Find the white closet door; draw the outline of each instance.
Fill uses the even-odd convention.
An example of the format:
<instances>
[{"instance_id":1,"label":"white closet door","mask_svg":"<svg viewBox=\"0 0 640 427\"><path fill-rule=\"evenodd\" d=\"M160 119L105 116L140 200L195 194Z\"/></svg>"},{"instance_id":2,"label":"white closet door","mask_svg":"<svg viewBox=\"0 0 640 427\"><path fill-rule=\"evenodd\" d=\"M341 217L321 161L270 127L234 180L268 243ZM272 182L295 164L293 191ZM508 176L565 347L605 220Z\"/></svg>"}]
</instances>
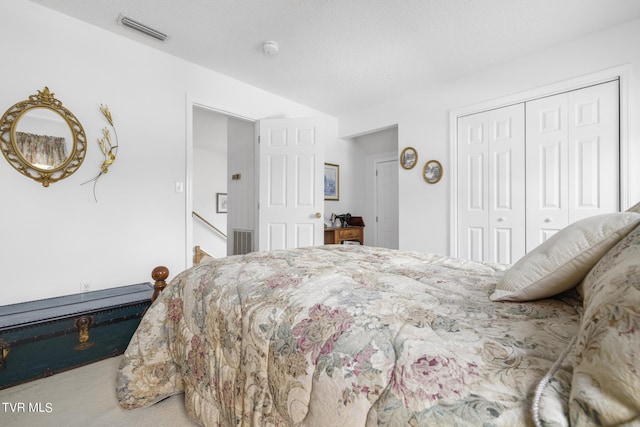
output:
<instances>
[{"instance_id":1,"label":"white closet door","mask_svg":"<svg viewBox=\"0 0 640 427\"><path fill-rule=\"evenodd\" d=\"M522 225L525 212L524 181L524 104L518 104L511 106L459 118L458 123L458 169L460 186L458 193L458 239L459 257L480 261L512 263L524 254L525 246L525 234Z\"/></svg>"},{"instance_id":2,"label":"white closet door","mask_svg":"<svg viewBox=\"0 0 640 427\"><path fill-rule=\"evenodd\" d=\"M527 170L526 194L527 214L526 218L527 240L527 253L568 224L568 148L567 115L568 93L563 93L557 95L543 98L526 103L526 125L527 141L526 148Z\"/></svg>"},{"instance_id":3,"label":"white closet door","mask_svg":"<svg viewBox=\"0 0 640 427\"><path fill-rule=\"evenodd\" d=\"M458 257L479 261L485 260L488 256L489 252L488 227L489 223L488 196L488 111L458 118L458 175Z\"/></svg>"},{"instance_id":4,"label":"white closet door","mask_svg":"<svg viewBox=\"0 0 640 427\"><path fill-rule=\"evenodd\" d=\"M522 225L526 210L525 205L526 200L524 191L525 185L525 142L524 138L525 124L524 104L518 104L490 111L489 116L490 127L489 132L489 203L490 261L494 262L510 264L514 262L525 254L525 229Z\"/></svg>"},{"instance_id":5,"label":"white closet door","mask_svg":"<svg viewBox=\"0 0 640 427\"><path fill-rule=\"evenodd\" d=\"M559 230L580 219L597 214L617 211L619 203L619 137L618 82L614 81L531 101L526 103L527 167L526 203L527 251L532 250Z\"/></svg>"},{"instance_id":6,"label":"white closet door","mask_svg":"<svg viewBox=\"0 0 640 427\"><path fill-rule=\"evenodd\" d=\"M570 162L569 187L569 223L591 216L603 213L615 212L619 210L619 95L619 84L618 80L569 93L569 158Z\"/></svg>"}]
</instances>

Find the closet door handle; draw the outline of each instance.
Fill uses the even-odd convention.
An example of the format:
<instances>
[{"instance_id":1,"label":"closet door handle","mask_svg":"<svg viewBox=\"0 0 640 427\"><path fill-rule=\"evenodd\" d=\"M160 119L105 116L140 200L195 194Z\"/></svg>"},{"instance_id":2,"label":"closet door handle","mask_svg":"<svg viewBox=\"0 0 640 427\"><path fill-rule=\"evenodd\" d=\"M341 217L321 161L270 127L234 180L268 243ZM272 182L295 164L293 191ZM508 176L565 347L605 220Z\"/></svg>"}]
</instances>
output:
<instances>
[{"instance_id":1,"label":"closet door handle","mask_svg":"<svg viewBox=\"0 0 640 427\"><path fill-rule=\"evenodd\" d=\"M544 221L545 223L549 223L552 222L552 218L548 217L549 218L545 218Z\"/></svg>"},{"instance_id":2,"label":"closet door handle","mask_svg":"<svg viewBox=\"0 0 640 427\"><path fill-rule=\"evenodd\" d=\"M497 222L503 222L507 219L504 217L499 217L498 219L497 217Z\"/></svg>"}]
</instances>

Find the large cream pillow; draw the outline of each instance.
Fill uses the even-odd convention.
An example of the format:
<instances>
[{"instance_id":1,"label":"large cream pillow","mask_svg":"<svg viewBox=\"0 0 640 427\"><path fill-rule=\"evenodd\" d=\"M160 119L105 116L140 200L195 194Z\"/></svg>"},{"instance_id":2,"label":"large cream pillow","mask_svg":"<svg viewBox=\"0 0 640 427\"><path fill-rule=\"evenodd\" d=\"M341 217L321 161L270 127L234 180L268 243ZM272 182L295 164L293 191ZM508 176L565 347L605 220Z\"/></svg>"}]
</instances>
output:
<instances>
[{"instance_id":1,"label":"large cream pillow","mask_svg":"<svg viewBox=\"0 0 640 427\"><path fill-rule=\"evenodd\" d=\"M546 298L570 289L579 283L606 252L629 233L640 221L640 214L632 212L622 212L594 216L576 222L558 232L515 263L500 280L489 299L496 301L525 301Z\"/></svg>"},{"instance_id":2,"label":"large cream pillow","mask_svg":"<svg viewBox=\"0 0 640 427\"><path fill-rule=\"evenodd\" d=\"M584 280L584 310L575 350L575 357L569 406L571 425L582 426L640 426L640 227L636 227L593 267Z\"/></svg>"}]
</instances>

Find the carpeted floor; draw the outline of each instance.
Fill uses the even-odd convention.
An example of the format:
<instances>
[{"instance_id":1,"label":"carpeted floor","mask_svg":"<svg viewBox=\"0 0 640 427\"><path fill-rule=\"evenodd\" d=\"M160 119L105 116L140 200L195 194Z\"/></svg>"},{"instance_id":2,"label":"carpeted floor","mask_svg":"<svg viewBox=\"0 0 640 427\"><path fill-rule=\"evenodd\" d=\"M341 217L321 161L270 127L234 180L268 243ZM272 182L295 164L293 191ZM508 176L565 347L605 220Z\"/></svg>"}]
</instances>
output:
<instances>
[{"instance_id":1,"label":"carpeted floor","mask_svg":"<svg viewBox=\"0 0 640 427\"><path fill-rule=\"evenodd\" d=\"M0 391L0 425L5 426L35 427L48 426L119 426L152 427L175 426L193 426L197 425L187 417L184 405L184 398L182 394L171 397L148 408L127 411L120 408L115 397L115 377L121 356L108 359L39 380L6 389Z\"/></svg>"}]
</instances>

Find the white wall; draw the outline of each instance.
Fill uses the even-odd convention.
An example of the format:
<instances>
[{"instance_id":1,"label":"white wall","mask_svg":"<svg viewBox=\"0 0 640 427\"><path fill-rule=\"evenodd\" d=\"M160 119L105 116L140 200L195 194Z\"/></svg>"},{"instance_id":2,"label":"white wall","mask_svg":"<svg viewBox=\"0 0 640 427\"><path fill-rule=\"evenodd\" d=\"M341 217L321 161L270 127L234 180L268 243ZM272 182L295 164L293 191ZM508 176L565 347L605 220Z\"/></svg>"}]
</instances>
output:
<instances>
[{"instance_id":1,"label":"white wall","mask_svg":"<svg viewBox=\"0 0 640 427\"><path fill-rule=\"evenodd\" d=\"M623 130L627 132L629 147L628 157L630 167L628 196L630 204L640 199L640 168L637 161L640 157L640 75L636 70L640 65L640 49L636 46L640 36L640 20L616 27L496 68L392 102L340 118L340 137L346 137L398 124L399 151L408 146L416 147L419 155L419 165L408 171L400 169L400 249L449 254L450 192L450 170L449 111L467 106L517 94L600 71L625 65L630 65L628 93L628 128ZM428 185L421 177L422 166L428 159L437 159L443 164L444 177L437 185Z\"/></svg>"},{"instance_id":2,"label":"white wall","mask_svg":"<svg viewBox=\"0 0 640 427\"><path fill-rule=\"evenodd\" d=\"M46 188L16 172L4 159L0 159L0 192L2 203L0 211L0 266L4 285L0 305L79 292L81 283L88 283L93 290L149 281L151 269L158 265L166 265L173 275L186 266L186 193L174 192L176 182L187 182L186 170L187 104L195 98L204 104L251 118L278 117L324 117L327 138L337 139L337 121L317 111L168 55L30 2L2 0L0 7L3 23L0 30L5 61L0 82L0 110L5 110L47 86L81 122L87 135L88 150L84 163L74 175ZM95 176L102 161L97 141L105 122L98 109L100 103L110 107L118 134L120 146L117 160L97 183L97 204L93 199L90 186L79 185Z\"/></svg>"}]
</instances>

